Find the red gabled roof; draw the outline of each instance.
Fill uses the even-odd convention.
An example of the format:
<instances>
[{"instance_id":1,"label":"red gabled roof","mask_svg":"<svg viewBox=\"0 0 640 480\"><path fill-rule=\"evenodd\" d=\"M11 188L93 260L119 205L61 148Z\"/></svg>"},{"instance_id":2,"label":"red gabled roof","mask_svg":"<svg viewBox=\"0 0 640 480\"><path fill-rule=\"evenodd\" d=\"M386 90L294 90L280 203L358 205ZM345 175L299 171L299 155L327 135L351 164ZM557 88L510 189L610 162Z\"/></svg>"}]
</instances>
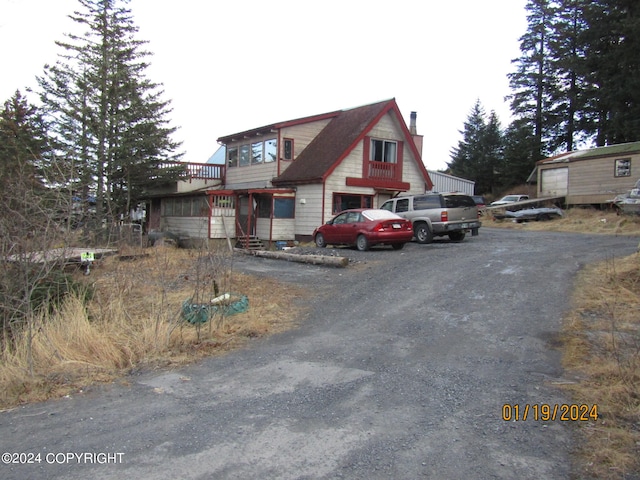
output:
<instances>
[{"instance_id":1,"label":"red gabled roof","mask_svg":"<svg viewBox=\"0 0 640 480\"><path fill-rule=\"evenodd\" d=\"M271 180L274 185L283 184L312 183L324 181L328 176L378 122L388 112L393 111L404 132L406 143L412 150L416 159L421 159L420 155L401 115L394 98L385 101L337 112L329 123L310 143L298 156L294 162L278 177ZM432 188L432 183L423 163L419 161L419 165L429 189Z\"/></svg>"}]
</instances>

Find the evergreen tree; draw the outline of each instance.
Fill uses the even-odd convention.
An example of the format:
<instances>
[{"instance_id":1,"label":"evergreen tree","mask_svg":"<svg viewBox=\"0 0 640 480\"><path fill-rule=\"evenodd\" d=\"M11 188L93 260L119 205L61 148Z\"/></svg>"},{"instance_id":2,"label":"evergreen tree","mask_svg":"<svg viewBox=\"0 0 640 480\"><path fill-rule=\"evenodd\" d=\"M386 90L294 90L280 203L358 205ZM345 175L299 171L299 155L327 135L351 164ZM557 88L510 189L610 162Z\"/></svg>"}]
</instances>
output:
<instances>
[{"instance_id":1,"label":"evergreen tree","mask_svg":"<svg viewBox=\"0 0 640 480\"><path fill-rule=\"evenodd\" d=\"M584 10L585 20L589 28L583 32L583 41L587 49L586 65L592 85L591 100L586 113L590 116L591 128L588 133L595 135L597 146L640 140L640 4L635 0L597 0L588 2Z\"/></svg>"},{"instance_id":2,"label":"evergreen tree","mask_svg":"<svg viewBox=\"0 0 640 480\"><path fill-rule=\"evenodd\" d=\"M499 174L501 186L508 187L525 183L528 177L535 167L536 157L538 150L538 145L530 127L527 122L516 119L508 126L503 135L503 151L504 159L502 169Z\"/></svg>"},{"instance_id":3,"label":"evergreen tree","mask_svg":"<svg viewBox=\"0 0 640 480\"><path fill-rule=\"evenodd\" d=\"M528 24L528 30L520 39L520 47L522 54L515 62L517 66L516 72L509 74L510 84L513 93L508 97L511 101L511 109L515 116L528 122L533 133L537 145L535 155L536 159L543 158L549 149L545 144L557 129L558 121L550 115L553 109L556 84L551 66L550 53L551 27L556 11L550 0L528 0L526 7Z\"/></svg>"},{"instance_id":4,"label":"evergreen tree","mask_svg":"<svg viewBox=\"0 0 640 480\"><path fill-rule=\"evenodd\" d=\"M64 50L55 66L46 66L44 76L39 79L42 100L52 120L56 136L61 145L60 154L66 157L73 172L69 177L75 188L84 196L94 189L96 193L98 222L107 215L114 219L120 214L127 214L145 192L145 187L152 181L171 180L176 178L180 171L161 168L163 162L177 160L182 156L175 153L179 145L170 138L176 129L169 126L166 117L170 113L169 102L161 99L160 85L152 82L143 75L148 65L144 59L150 54L142 49L144 42L135 39L138 28L134 25L130 10L124 6L129 0L78 0L84 10L69 17L87 30L82 36L68 34L66 42L56 42Z\"/></svg>"},{"instance_id":5,"label":"evergreen tree","mask_svg":"<svg viewBox=\"0 0 640 480\"><path fill-rule=\"evenodd\" d=\"M29 104L27 99L17 90L13 97L4 103L4 107L0 115L0 188L2 192L2 210L0 215L15 214L15 220L27 214L21 210L30 205L24 202L27 194L35 191L43 195L45 191L45 171L48 165L47 156L48 145L45 125L35 107ZM12 225L10 220L7 225Z\"/></svg>"},{"instance_id":6,"label":"evergreen tree","mask_svg":"<svg viewBox=\"0 0 640 480\"><path fill-rule=\"evenodd\" d=\"M3 239L16 245L21 244L23 238L42 235L53 223L59 228L69 216L71 202L70 193L64 189L68 177L59 164L50 140L47 127L40 112L18 91L11 99L5 102L4 107L0 115L0 187L2 194L0 201L0 227Z\"/></svg>"},{"instance_id":7,"label":"evergreen tree","mask_svg":"<svg viewBox=\"0 0 640 480\"><path fill-rule=\"evenodd\" d=\"M482 192L495 194L498 187L502 186L503 182L501 171L504 167L504 155L503 134L499 119L494 111L490 111L489 118L483 133L482 144L482 164L478 179L482 188Z\"/></svg>"},{"instance_id":8,"label":"evergreen tree","mask_svg":"<svg viewBox=\"0 0 640 480\"><path fill-rule=\"evenodd\" d=\"M464 129L460 132L464 137L451 152L451 160L448 164L449 170L453 174L476 182L475 188L477 193L493 193L498 185L497 173L503 161L502 150L502 135L499 120L493 111L488 120L479 99L473 107L464 125Z\"/></svg>"},{"instance_id":9,"label":"evergreen tree","mask_svg":"<svg viewBox=\"0 0 640 480\"><path fill-rule=\"evenodd\" d=\"M551 111L553 123L558 129L550 131L550 143L548 149L548 153L559 150L570 151L574 150L577 143L586 138L585 132L587 118L585 114L585 107L590 94L590 87L586 75L586 63L587 48L583 41L584 34L589 28L584 17L584 9L592 0L559 0L557 10L553 21L549 44L551 65L554 79L555 88L552 92L552 107Z\"/></svg>"}]
</instances>

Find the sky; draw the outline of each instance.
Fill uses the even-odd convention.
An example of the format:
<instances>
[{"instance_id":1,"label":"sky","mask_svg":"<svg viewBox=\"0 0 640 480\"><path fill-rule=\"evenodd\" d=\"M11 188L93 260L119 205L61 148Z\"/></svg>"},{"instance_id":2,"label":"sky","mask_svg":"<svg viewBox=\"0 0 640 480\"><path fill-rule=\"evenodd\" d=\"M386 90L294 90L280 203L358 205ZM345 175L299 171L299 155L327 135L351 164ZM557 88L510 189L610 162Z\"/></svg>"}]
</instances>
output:
<instances>
[{"instance_id":1,"label":"sky","mask_svg":"<svg viewBox=\"0 0 640 480\"><path fill-rule=\"evenodd\" d=\"M412 111L417 112L417 131L424 136L423 161L429 170L445 169L451 158L451 149L457 146L466 120L477 99L488 113L495 110L504 128L510 121L508 103L503 98L510 93L507 75L515 69L511 61L519 56L519 38L526 32L525 0L466 0L448 1L420 0L244 0L222 1L182 0L131 0L128 6L139 29L136 39L148 42L146 49L151 52L146 77L164 87L163 99L171 101L170 125L178 128L174 139L182 143L183 161L204 162L217 150L219 137L270 124L395 98L407 125ZM0 0L0 98L4 104L18 89L37 88L36 77L42 75L44 64L55 62L62 49L54 45L77 27L67 16L82 7L78 0ZM37 103L37 96L26 94L30 102Z\"/></svg>"}]
</instances>

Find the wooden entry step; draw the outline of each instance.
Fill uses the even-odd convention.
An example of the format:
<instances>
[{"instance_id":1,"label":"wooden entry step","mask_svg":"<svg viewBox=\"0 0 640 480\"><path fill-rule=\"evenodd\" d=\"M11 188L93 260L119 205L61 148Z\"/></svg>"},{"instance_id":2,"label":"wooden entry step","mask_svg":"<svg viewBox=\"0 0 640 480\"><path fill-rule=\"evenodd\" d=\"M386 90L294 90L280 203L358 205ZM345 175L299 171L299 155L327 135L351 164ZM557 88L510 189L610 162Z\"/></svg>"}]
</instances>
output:
<instances>
[{"instance_id":1,"label":"wooden entry step","mask_svg":"<svg viewBox=\"0 0 640 480\"><path fill-rule=\"evenodd\" d=\"M242 237L237 237L236 248L252 250L264 250L265 248L263 242L256 236L244 236Z\"/></svg>"}]
</instances>

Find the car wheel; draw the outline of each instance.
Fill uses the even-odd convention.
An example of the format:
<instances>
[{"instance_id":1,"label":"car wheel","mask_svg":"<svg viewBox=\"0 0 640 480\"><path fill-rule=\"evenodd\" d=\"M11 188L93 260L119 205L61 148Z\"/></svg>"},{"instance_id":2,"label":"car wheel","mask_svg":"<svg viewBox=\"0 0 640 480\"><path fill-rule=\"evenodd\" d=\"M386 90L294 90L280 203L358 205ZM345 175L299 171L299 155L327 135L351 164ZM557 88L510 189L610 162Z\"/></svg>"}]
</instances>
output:
<instances>
[{"instance_id":1,"label":"car wheel","mask_svg":"<svg viewBox=\"0 0 640 480\"><path fill-rule=\"evenodd\" d=\"M538 215L537 220L540 221L547 221L551 220L551 218L549 214L543 213L545 214L542 214Z\"/></svg>"},{"instance_id":2,"label":"car wheel","mask_svg":"<svg viewBox=\"0 0 640 480\"><path fill-rule=\"evenodd\" d=\"M403 243L395 243L397 244L392 244L392 248L395 250L399 250L403 249L405 244Z\"/></svg>"},{"instance_id":3,"label":"car wheel","mask_svg":"<svg viewBox=\"0 0 640 480\"><path fill-rule=\"evenodd\" d=\"M423 222L419 222L421 223L416 224L414 228L414 235L418 243L423 244L427 244L433 242L433 234L431 230L427 224Z\"/></svg>"},{"instance_id":4,"label":"car wheel","mask_svg":"<svg viewBox=\"0 0 640 480\"><path fill-rule=\"evenodd\" d=\"M320 248L324 248L328 245L327 244L324 237L322 233L317 233L315 239L316 246Z\"/></svg>"},{"instance_id":5,"label":"car wheel","mask_svg":"<svg viewBox=\"0 0 640 480\"><path fill-rule=\"evenodd\" d=\"M452 232L448 234L450 240L456 242L460 242L464 240L466 233L461 231L455 231L457 232Z\"/></svg>"},{"instance_id":6,"label":"car wheel","mask_svg":"<svg viewBox=\"0 0 640 480\"><path fill-rule=\"evenodd\" d=\"M369 243L367 239L364 235L360 234L357 238L356 242L356 246L359 251L367 251L369 248Z\"/></svg>"}]
</instances>

